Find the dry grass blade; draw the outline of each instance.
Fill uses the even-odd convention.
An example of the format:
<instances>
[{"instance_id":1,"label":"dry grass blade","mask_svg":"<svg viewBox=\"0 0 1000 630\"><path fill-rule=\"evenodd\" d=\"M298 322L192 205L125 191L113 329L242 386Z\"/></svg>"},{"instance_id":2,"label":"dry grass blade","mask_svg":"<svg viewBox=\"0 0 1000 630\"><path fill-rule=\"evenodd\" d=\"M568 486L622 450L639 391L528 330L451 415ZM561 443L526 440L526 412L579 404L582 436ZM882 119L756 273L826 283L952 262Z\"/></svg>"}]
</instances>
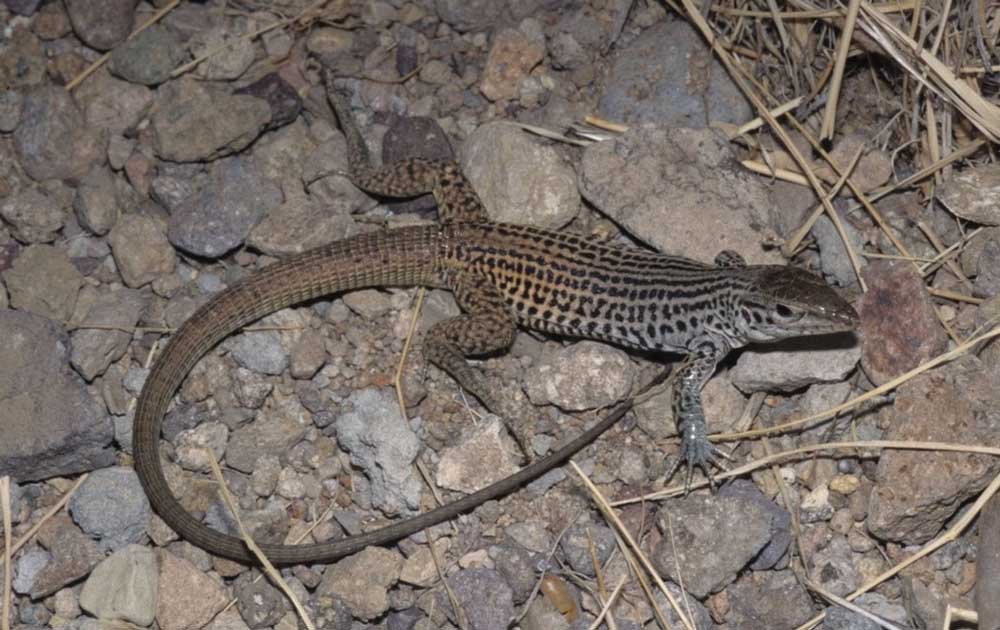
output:
<instances>
[{"instance_id":1,"label":"dry grass blade","mask_svg":"<svg viewBox=\"0 0 1000 630\"><path fill-rule=\"evenodd\" d=\"M548 139L583 147L589 146L592 142L571 138L563 134L541 127L524 123L514 123L515 125L528 132Z\"/></svg>"},{"instance_id":2,"label":"dry grass blade","mask_svg":"<svg viewBox=\"0 0 1000 630\"><path fill-rule=\"evenodd\" d=\"M22 547L29 542L42 526L65 506L73 495L87 478L89 474L83 474L65 494L61 497L59 501L48 510L37 523L33 526L13 544L10 550L11 555L15 554ZM0 567L6 567L6 561L0 563Z\"/></svg>"},{"instance_id":3,"label":"dry grass blade","mask_svg":"<svg viewBox=\"0 0 1000 630\"><path fill-rule=\"evenodd\" d=\"M394 377L394 384L400 409L401 418L407 418L405 399L402 382L403 371L407 356L410 350L417 326L419 322L423 302L426 292L426 287L421 287L418 292L411 321Z\"/></svg>"},{"instance_id":4,"label":"dry grass blade","mask_svg":"<svg viewBox=\"0 0 1000 630\"><path fill-rule=\"evenodd\" d=\"M832 603L852 611L870 620L874 623L887 630L903 630L898 626L889 622L846 600L838 596L811 580L804 581L808 587Z\"/></svg>"},{"instance_id":5,"label":"dry grass blade","mask_svg":"<svg viewBox=\"0 0 1000 630\"><path fill-rule=\"evenodd\" d=\"M4 549L3 553L4 563L2 591L2 602L0 602L0 629L5 630L10 630L11 606L11 580L12 572L11 568L12 542L11 530L12 526L10 476L2 476L0 480L0 512L2 512L2 522L4 534Z\"/></svg>"},{"instance_id":6,"label":"dry grass blade","mask_svg":"<svg viewBox=\"0 0 1000 630\"><path fill-rule=\"evenodd\" d=\"M850 0L837 49L826 108L824 112L820 134L820 141L830 142L833 136L837 109L843 78L846 63L861 0Z\"/></svg>"},{"instance_id":7,"label":"dry grass blade","mask_svg":"<svg viewBox=\"0 0 1000 630\"><path fill-rule=\"evenodd\" d=\"M588 630L596 630L602 624L604 620L626 582L626 577L622 577L618 584L607 599L607 600L593 623L589 626Z\"/></svg>"},{"instance_id":8,"label":"dry grass blade","mask_svg":"<svg viewBox=\"0 0 1000 630\"><path fill-rule=\"evenodd\" d=\"M932 90L959 111L992 142L1000 142L1000 108L984 99L977 91L956 76L949 67L920 45L867 3L862 2L859 26L907 71L914 80Z\"/></svg>"},{"instance_id":9,"label":"dry grass blade","mask_svg":"<svg viewBox=\"0 0 1000 630\"><path fill-rule=\"evenodd\" d=\"M672 595L651 563L627 529L617 516L609 503L594 484L583 472L575 462L570 461L570 465L586 487L600 510L607 520L611 522L642 564L645 569L655 582L668 601L683 625L689 630L694 630L692 623L680 605Z\"/></svg>"},{"instance_id":10,"label":"dry grass blade","mask_svg":"<svg viewBox=\"0 0 1000 630\"><path fill-rule=\"evenodd\" d=\"M766 124L763 118L757 117L736 129L729 137L733 139L746 134L759 128ZM803 97L797 97L769 111L774 118L782 116L800 105L804 101Z\"/></svg>"},{"instance_id":11,"label":"dry grass blade","mask_svg":"<svg viewBox=\"0 0 1000 630\"><path fill-rule=\"evenodd\" d=\"M231 494L225 481L220 467L214 455L210 450L206 450L213 475L218 483L220 495L236 522L242 538L244 542L260 563L264 571L272 581L287 597L301 620L308 630L315 630L315 626L301 603L277 570L255 542L242 521L235 501Z\"/></svg>"}]
</instances>

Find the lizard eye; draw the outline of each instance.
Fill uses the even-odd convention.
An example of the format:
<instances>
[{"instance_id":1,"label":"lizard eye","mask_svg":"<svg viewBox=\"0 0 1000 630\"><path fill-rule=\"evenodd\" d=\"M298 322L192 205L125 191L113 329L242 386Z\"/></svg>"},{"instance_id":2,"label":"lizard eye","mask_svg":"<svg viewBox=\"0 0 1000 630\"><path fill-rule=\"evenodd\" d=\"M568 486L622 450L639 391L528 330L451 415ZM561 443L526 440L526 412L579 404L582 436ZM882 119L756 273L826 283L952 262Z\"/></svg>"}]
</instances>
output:
<instances>
[{"instance_id":1,"label":"lizard eye","mask_svg":"<svg viewBox=\"0 0 1000 630\"><path fill-rule=\"evenodd\" d=\"M797 312L784 304L777 304L774 309L774 313L780 320L787 321L795 321L802 318L805 314L800 311Z\"/></svg>"}]
</instances>

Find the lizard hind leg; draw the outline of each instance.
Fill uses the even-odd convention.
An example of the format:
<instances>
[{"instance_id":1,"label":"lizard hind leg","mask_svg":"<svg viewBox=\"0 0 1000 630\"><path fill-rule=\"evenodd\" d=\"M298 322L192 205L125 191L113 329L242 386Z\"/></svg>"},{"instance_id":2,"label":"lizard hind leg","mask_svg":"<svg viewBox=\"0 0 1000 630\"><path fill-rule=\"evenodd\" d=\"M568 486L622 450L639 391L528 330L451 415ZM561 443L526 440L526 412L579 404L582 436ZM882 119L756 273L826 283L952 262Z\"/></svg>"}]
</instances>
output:
<instances>
[{"instance_id":1,"label":"lizard hind leg","mask_svg":"<svg viewBox=\"0 0 1000 630\"><path fill-rule=\"evenodd\" d=\"M458 164L453 160L432 160L413 158L381 166L374 165L363 137L350 108L350 96L334 86L332 75L328 72L326 78L328 99L333 107L346 138L350 180L357 187L370 193L387 197L411 197L433 192L438 208L439 219L443 223L468 222L489 222L489 217L478 195Z\"/></svg>"},{"instance_id":2,"label":"lizard hind leg","mask_svg":"<svg viewBox=\"0 0 1000 630\"><path fill-rule=\"evenodd\" d=\"M500 293L484 276L462 273L449 283L458 303L465 312L458 316L434 325L428 332L424 342L424 351L426 358L453 377L463 388L471 393L488 409L502 418L526 455L530 455L528 448L529 432L522 427L521 409L494 383L490 383L479 370L468 363L466 357L487 355L508 349L516 337L516 323Z\"/></svg>"}]
</instances>

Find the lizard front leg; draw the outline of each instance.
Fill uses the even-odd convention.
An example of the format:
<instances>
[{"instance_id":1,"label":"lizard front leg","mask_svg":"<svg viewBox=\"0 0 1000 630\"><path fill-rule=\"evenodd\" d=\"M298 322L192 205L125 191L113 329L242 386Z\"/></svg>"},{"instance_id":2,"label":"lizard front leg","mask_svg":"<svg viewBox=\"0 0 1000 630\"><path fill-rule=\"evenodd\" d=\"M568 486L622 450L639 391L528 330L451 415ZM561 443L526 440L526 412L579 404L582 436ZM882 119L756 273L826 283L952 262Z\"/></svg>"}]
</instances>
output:
<instances>
[{"instance_id":1,"label":"lizard front leg","mask_svg":"<svg viewBox=\"0 0 1000 630\"><path fill-rule=\"evenodd\" d=\"M681 464L685 462L688 471L686 485L689 487L695 466L701 468L714 486L710 469L712 464L719 466L717 456L723 454L712 446L707 437L708 429L701 397L702 388L715 371L718 364L730 350L729 345L718 338L706 335L695 339L689 346L690 360L678 373L677 380L674 387L673 412L678 431L681 437L681 445L678 457L668 474L669 479Z\"/></svg>"}]
</instances>

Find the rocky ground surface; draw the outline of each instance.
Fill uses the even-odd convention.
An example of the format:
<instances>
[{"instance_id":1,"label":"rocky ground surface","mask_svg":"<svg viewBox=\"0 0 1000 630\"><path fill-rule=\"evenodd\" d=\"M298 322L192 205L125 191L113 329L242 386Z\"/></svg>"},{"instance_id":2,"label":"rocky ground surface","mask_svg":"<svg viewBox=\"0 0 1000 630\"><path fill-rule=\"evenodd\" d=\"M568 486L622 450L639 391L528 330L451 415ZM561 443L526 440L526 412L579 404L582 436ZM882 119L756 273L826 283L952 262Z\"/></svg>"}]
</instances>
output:
<instances>
[{"instance_id":1,"label":"rocky ground surface","mask_svg":"<svg viewBox=\"0 0 1000 630\"><path fill-rule=\"evenodd\" d=\"M90 473L70 499L13 557L13 627L103 628L108 621L173 630L300 627L288 600L256 570L212 556L179 538L152 512L130 464L132 413L147 371L165 337L213 294L287 254L382 226L433 220L432 200L373 200L343 178L345 142L324 99L317 69L324 64L351 78L356 113L373 150L385 163L412 156L457 157L494 218L647 245L706 261L731 248L754 262L782 262L773 244L797 228L816 204L810 188L754 176L738 164L744 154L708 123L744 123L753 112L689 26L654 3L623 0L385 0L317 3L183 2L134 38L125 38L166 2L127 0L4 0L0 82L0 474L13 477L12 538L24 536L86 472ZM164 424L166 474L186 508L220 529L234 527L208 476L207 448L225 463L228 483L255 537L265 541L324 541L370 530L483 486L517 469L521 456L503 426L423 358L418 344L405 365L406 417L401 416L392 381L415 309L415 290L363 290L286 309L220 344L187 378ZM873 621L824 601L807 583L844 597L944 531L1000 469L996 459L974 454L872 450L841 456L806 456L728 483L718 493L625 504L618 515L676 595L684 594L697 629L794 628L825 610L824 629L875 629ZM458 627L457 602L473 630L588 628L610 589L625 580L611 613L617 629L658 628L660 623L605 520L574 474L562 468L506 498L388 548L371 548L333 564L287 568L281 572L320 628L402 630ZM815 269L853 298L863 318L861 336L749 349L732 357L705 389L713 431L769 426L833 407L944 352L1000 313L1000 235L995 168L966 168L941 187L940 203L928 204L913 190L887 195L877 205L896 235L916 257L935 257L928 230L948 246L982 225L951 262L921 274L908 261L863 258L863 293L834 225L823 217L794 263ZM908 381L891 395L805 431L731 444L737 462L820 441L887 439L1000 446L1000 350L990 347ZM477 363L491 378L523 390L533 409L533 456L546 455L647 379L659 360L595 342L559 340L522 332L510 353ZM629 499L660 488L677 447L667 392L650 399L575 460L608 498ZM973 528L855 602L901 627L940 627L945 604L973 607L978 534ZM846 162L888 119L871 72L851 76L835 154ZM586 148L542 139L512 123L520 122L560 131L592 112L632 128ZM858 250L894 252L867 215L838 200L848 237ZM893 175L888 153L867 145L856 182L867 191ZM417 334L458 311L449 294L433 290L421 309ZM927 286L977 297L975 302L931 298ZM107 52L108 60L70 90L68 84ZM432 545L452 593L441 583Z\"/></svg>"}]
</instances>

